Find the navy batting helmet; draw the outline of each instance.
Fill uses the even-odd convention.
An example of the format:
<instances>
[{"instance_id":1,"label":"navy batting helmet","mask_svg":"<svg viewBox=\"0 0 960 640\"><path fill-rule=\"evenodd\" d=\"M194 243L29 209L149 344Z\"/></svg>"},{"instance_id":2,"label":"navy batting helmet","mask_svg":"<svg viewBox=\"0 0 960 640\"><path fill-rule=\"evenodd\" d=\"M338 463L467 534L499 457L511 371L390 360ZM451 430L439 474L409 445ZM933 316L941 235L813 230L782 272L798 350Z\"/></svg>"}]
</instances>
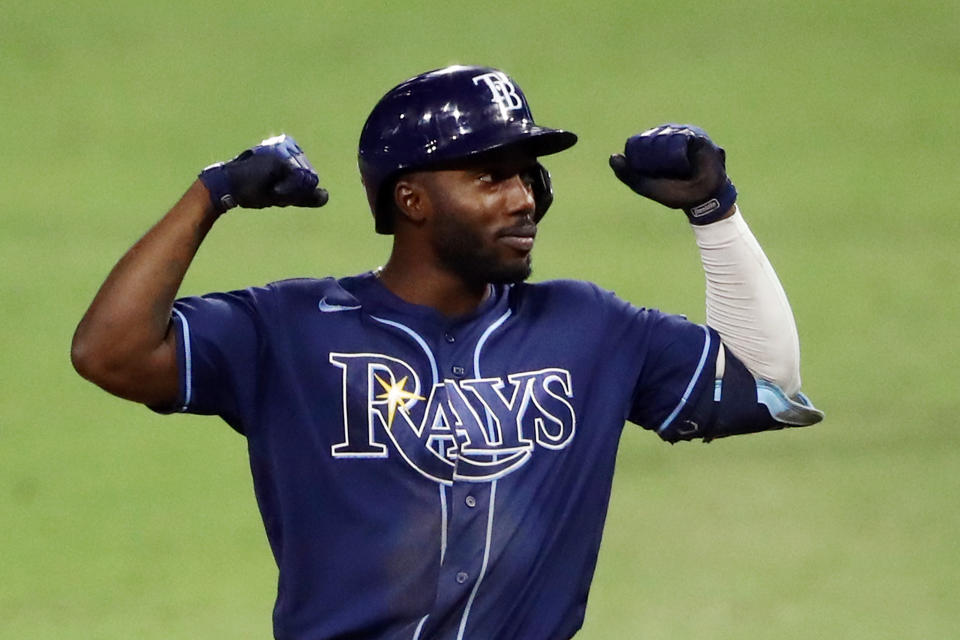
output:
<instances>
[{"instance_id":1,"label":"navy batting helmet","mask_svg":"<svg viewBox=\"0 0 960 640\"><path fill-rule=\"evenodd\" d=\"M413 77L390 90L375 106L364 125L359 141L358 164L378 233L389 234L393 232L391 189L394 180L405 171L441 166L446 163L512 145L521 145L535 157L559 152L572 146L578 140L574 133L536 125L520 87L505 73L494 68L477 66L450 66ZM537 219L542 218L553 199L549 173L539 164L534 186Z\"/></svg>"}]
</instances>

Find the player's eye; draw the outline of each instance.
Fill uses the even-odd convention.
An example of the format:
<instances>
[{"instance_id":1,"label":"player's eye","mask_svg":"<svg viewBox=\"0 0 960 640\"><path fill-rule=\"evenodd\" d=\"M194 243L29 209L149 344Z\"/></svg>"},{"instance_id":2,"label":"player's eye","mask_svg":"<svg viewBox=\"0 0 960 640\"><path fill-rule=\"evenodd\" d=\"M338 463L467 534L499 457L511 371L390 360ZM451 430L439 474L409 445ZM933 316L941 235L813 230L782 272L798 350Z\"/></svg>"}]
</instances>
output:
<instances>
[{"instance_id":1,"label":"player's eye","mask_svg":"<svg viewBox=\"0 0 960 640\"><path fill-rule=\"evenodd\" d=\"M535 173L533 169L529 169L521 172L521 177L524 182L528 187L533 188L536 182L536 178Z\"/></svg>"},{"instance_id":2,"label":"player's eye","mask_svg":"<svg viewBox=\"0 0 960 640\"><path fill-rule=\"evenodd\" d=\"M493 168L480 170L475 174L477 180L485 184L495 184L511 180L518 175L527 186L532 188L536 181L535 172L533 168L517 170L516 168L497 167Z\"/></svg>"}]
</instances>

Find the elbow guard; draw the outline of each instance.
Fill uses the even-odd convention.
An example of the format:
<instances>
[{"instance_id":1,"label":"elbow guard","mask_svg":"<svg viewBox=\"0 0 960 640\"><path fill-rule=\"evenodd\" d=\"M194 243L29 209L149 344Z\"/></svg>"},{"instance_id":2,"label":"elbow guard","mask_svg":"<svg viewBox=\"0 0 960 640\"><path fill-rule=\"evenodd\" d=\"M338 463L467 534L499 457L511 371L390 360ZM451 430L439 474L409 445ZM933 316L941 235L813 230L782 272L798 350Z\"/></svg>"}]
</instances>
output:
<instances>
[{"instance_id":1,"label":"elbow guard","mask_svg":"<svg viewBox=\"0 0 960 640\"><path fill-rule=\"evenodd\" d=\"M801 392L790 398L776 385L768 381L756 379L739 360L727 350L725 357L723 377L715 380L712 391L707 384L689 413L659 432L660 437L670 442L700 438L705 442L724 437L799 426L807 426L820 422L824 416Z\"/></svg>"}]
</instances>

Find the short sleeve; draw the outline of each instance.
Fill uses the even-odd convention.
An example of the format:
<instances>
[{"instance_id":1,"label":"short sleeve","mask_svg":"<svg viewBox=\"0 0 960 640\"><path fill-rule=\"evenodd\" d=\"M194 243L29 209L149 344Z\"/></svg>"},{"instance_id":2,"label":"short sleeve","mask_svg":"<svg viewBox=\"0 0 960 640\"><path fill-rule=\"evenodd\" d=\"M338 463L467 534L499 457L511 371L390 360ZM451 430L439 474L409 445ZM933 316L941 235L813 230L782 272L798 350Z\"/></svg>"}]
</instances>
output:
<instances>
[{"instance_id":1,"label":"short sleeve","mask_svg":"<svg viewBox=\"0 0 960 640\"><path fill-rule=\"evenodd\" d=\"M261 349L261 326L258 306L266 290L249 289L243 291L209 294L204 296L183 298L176 301L173 310L173 323L177 334L180 387L179 411L191 413L220 415L240 433L244 431L240 421L242 399L254 397L257 384L258 360Z\"/></svg>"},{"instance_id":2,"label":"short sleeve","mask_svg":"<svg viewBox=\"0 0 960 640\"><path fill-rule=\"evenodd\" d=\"M642 364L633 394L629 420L646 428L662 433L670 426L690 418L705 395L713 392L717 356L721 341L717 333L708 327L690 322L683 317L655 312L650 319L643 345Z\"/></svg>"}]
</instances>

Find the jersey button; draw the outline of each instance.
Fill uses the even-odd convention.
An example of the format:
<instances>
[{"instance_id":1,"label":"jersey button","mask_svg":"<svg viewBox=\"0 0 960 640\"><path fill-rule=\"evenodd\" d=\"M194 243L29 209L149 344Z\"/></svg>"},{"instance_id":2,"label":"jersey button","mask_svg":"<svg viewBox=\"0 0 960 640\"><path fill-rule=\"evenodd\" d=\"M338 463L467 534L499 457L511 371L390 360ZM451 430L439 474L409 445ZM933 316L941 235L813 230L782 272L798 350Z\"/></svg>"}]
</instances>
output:
<instances>
[{"instance_id":1,"label":"jersey button","mask_svg":"<svg viewBox=\"0 0 960 640\"><path fill-rule=\"evenodd\" d=\"M462 571L457 573L455 578L458 584L463 584L469 579L469 575L465 572Z\"/></svg>"},{"instance_id":2,"label":"jersey button","mask_svg":"<svg viewBox=\"0 0 960 640\"><path fill-rule=\"evenodd\" d=\"M450 343L454 343L456 339L455 338L452 334L448 333L444 333L444 338L446 342Z\"/></svg>"},{"instance_id":3,"label":"jersey button","mask_svg":"<svg viewBox=\"0 0 960 640\"><path fill-rule=\"evenodd\" d=\"M468 507L472 508L476 507L477 503L477 501L475 497L471 495L468 495L465 499L465 503Z\"/></svg>"},{"instance_id":4,"label":"jersey button","mask_svg":"<svg viewBox=\"0 0 960 640\"><path fill-rule=\"evenodd\" d=\"M465 371L464 367L458 366L453 366L451 370L452 370L453 375L458 376L456 377L461 377L465 375Z\"/></svg>"}]
</instances>

